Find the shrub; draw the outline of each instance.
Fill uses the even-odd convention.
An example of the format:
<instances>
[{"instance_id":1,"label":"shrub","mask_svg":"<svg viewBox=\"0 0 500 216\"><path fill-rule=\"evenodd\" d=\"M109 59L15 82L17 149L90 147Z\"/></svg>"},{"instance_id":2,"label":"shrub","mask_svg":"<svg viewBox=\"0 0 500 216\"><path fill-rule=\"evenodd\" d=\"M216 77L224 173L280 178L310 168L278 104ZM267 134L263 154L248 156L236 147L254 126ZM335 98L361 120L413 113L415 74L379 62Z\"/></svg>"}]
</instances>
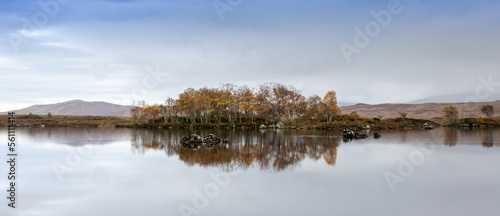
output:
<instances>
[{"instance_id":1,"label":"shrub","mask_svg":"<svg viewBox=\"0 0 500 216\"><path fill-rule=\"evenodd\" d=\"M363 121L369 124L371 124L375 123L375 120L370 119L366 119Z\"/></svg>"},{"instance_id":2,"label":"shrub","mask_svg":"<svg viewBox=\"0 0 500 216\"><path fill-rule=\"evenodd\" d=\"M359 119L360 117L358 113L356 112L352 112L350 115L351 117L355 119Z\"/></svg>"},{"instance_id":3,"label":"shrub","mask_svg":"<svg viewBox=\"0 0 500 216\"><path fill-rule=\"evenodd\" d=\"M286 126L294 125L296 121L295 120L295 119L288 117L281 117L280 119L282 123Z\"/></svg>"},{"instance_id":4,"label":"shrub","mask_svg":"<svg viewBox=\"0 0 500 216\"><path fill-rule=\"evenodd\" d=\"M477 120L478 121L476 121L478 125L481 125L485 123L481 115Z\"/></svg>"}]
</instances>

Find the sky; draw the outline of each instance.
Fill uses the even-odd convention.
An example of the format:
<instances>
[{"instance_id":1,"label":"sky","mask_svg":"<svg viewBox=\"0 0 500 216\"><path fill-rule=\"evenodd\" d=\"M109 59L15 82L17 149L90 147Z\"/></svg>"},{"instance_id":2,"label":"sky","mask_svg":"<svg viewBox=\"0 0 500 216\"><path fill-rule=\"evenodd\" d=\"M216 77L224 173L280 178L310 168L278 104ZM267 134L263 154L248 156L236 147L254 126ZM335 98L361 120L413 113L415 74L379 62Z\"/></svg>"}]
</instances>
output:
<instances>
[{"instance_id":1,"label":"sky","mask_svg":"<svg viewBox=\"0 0 500 216\"><path fill-rule=\"evenodd\" d=\"M313 0L309 1L289 0L114 0L44 0L38 1L19 0L1 2L0 9L0 111L19 109L32 105L56 103L76 99L107 102L128 105L133 101L144 100L149 104L162 103L166 97L177 98L186 88L217 87L222 83L231 83L253 87L266 83L275 82L296 87L307 97L315 94L322 96L332 89L337 92L338 101L356 103L402 103L432 96L451 94L472 94L486 100L489 96L500 92L500 0L431 1L427 0Z\"/></svg>"}]
</instances>

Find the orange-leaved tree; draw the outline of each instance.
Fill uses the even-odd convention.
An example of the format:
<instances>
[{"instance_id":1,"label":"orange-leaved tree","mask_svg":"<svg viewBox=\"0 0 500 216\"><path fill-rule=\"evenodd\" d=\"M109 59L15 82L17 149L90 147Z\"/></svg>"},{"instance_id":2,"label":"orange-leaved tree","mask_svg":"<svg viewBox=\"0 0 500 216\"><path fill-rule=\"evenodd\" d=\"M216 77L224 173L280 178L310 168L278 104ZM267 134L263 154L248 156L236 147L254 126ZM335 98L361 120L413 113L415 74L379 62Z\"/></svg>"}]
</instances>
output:
<instances>
[{"instance_id":1,"label":"orange-leaved tree","mask_svg":"<svg viewBox=\"0 0 500 216\"><path fill-rule=\"evenodd\" d=\"M320 97L316 95L313 95L308 98L307 103L306 115L311 118L316 119L318 119L323 115L322 110L323 105Z\"/></svg>"},{"instance_id":2,"label":"orange-leaved tree","mask_svg":"<svg viewBox=\"0 0 500 216\"><path fill-rule=\"evenodd\" d=\"M494 112L494 107L491 105L486 105L482 107L481 112L483 113L491 119L489 120L492 120Z\"/></svg>"},{"instance_id":3,"label":"orange-leaved tree","mask_svg":"<svg viewBox=\"0 0 500 216\"><path fill-rule=\"evenodd\" d=\"M160 109L156 106L152 105L154 106L148 106L142 109L142 113L145 119L150 120L154 120L160 113Z\"/></svg>"},{"instance_id":4,"label":"orange-leaved tree","mask_svg":"<svg viewBox=\"0 0 500 216\"><path fill-rule=\"evenodd\" d=\"M456 107L452 106L448 106L443 109L442 112L444 112L444 117L446 122L450 124L452 124L457 123L458 119L458 111Z\"/></svg>"}]
</instances>

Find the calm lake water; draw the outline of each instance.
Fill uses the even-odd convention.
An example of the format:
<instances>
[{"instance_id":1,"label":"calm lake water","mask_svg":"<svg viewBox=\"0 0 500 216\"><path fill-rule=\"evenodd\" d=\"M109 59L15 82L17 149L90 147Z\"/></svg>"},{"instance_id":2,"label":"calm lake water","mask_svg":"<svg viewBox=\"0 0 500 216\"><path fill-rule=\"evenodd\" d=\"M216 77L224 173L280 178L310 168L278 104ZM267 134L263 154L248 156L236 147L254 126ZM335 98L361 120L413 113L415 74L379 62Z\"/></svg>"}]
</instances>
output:
<instances>
[{"instance_id":1,"label":"calm lake water","mask_svg":"<svg viewBox=\"0 0 500 216\"><path fill-rule=\"evenodd\" d=\"M18 156L17 207L14 211L7 207L7 163L0 164L0 186L3 201L0 207L1 215L53 215L57 216L136 215L310 215L468 215L498 215L500 208L500 129L458 129L440 128L430 131L381 131L382 138L344 141L338 132L319 131L259 130L146 130L116 129L40 128L23 129L17 128ZM197 150L180 145L181 137L193 133L204 136L210 133L231 140L231 144L221 144L211 147L200 145ZM6 160L7 146L2 144L0 152ZM6 130L1 128L0 137L7 138Z\"/></svg>"}]
</instances>

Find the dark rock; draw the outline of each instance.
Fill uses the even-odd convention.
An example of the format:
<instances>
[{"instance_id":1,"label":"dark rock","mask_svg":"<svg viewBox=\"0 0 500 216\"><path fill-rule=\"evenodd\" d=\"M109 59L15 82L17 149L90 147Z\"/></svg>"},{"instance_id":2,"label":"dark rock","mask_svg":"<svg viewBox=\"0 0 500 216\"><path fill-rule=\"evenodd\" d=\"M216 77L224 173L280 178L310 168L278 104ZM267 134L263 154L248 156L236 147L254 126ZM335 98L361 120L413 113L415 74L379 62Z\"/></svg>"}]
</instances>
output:
<instances>
[{"instance_id":1,"label":"dark rock","mask_svg":"<svg viewBox=\"0 0 500 216\"><path fill-rule=\"evenodd\" d=\"M196 134L191 134L193 135L183 137L181 141L181 143L185 144L194 143L201 143L203 142L200 136Z\"/></svg>"},{"instance_id":2,"label":"dark rock","mask_svg":"<svg viewBox=\"0 0 500 216\"><path fill-rule=\"evenodd\" d=\"M209 144L213 144L211 145L217 144L221 142L221 139L216 136L213 134L209 134L209 135L205 137L204 143Z\"/></svg>"}]
</instances>

